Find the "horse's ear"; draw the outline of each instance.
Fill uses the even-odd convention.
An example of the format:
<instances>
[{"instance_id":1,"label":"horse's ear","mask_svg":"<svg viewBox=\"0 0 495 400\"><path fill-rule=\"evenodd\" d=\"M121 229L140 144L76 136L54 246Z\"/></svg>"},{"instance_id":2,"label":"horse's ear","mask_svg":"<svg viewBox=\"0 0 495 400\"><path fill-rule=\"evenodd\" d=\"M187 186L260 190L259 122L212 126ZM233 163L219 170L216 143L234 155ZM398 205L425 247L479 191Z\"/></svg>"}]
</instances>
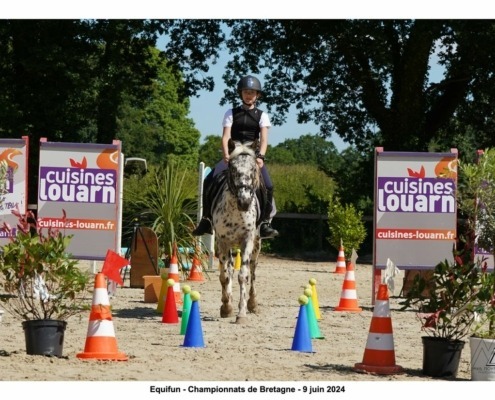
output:
<instances>
[{"instance_id":1,"label":"horse's ear","mask_svg":"<svg viewBox=\"0 0 495 400\"><path fill-rule=\"evenodd\" d=\"M235 149L236 145L234 141L230 138L228 141L228 147L229 153L233 153L231 152Z\"/></svg>"}]
</instances>

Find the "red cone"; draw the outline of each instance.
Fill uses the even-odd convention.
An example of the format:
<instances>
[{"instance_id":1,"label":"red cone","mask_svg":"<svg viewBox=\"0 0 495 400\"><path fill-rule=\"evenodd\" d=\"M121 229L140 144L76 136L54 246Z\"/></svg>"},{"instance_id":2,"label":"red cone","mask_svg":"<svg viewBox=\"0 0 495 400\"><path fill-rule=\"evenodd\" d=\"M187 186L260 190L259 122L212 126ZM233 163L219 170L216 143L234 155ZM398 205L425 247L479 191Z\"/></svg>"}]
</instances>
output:
<instances>
[{"instance_id":1,"label":"red cone","mask_svg":"<svg viewBox=\"0 0 495 400\"><path fill-rule=\"evenodd\" d=\"M162 323L174 324L179 322L177 308L175 300L175 296L173 286L175 285L175 281L172 279L168 279L167 282L168 287L167 292L167 296L165 302L162 318Z\"/></svg>"}]
</instances>

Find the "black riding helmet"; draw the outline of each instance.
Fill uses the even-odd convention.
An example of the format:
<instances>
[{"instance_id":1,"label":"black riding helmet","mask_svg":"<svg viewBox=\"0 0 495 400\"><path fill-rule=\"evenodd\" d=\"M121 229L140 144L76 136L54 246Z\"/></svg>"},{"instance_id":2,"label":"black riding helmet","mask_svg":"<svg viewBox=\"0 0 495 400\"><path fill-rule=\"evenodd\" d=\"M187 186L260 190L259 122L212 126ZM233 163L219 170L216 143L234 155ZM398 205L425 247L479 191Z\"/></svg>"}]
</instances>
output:
<instances>
[{"instance_id":1,"label":"black riding helmet","mask_svg":"<svg viewBox=\"0 0 495 400\"><path fill-rule=\"evenodd\" d=\"M249 75L242 77L239 81L237 85L237 90L240 96L242 90L256 90L260 95L262 91L262 87L260 82L256 77Z\"/></svg>"}]
</instances>

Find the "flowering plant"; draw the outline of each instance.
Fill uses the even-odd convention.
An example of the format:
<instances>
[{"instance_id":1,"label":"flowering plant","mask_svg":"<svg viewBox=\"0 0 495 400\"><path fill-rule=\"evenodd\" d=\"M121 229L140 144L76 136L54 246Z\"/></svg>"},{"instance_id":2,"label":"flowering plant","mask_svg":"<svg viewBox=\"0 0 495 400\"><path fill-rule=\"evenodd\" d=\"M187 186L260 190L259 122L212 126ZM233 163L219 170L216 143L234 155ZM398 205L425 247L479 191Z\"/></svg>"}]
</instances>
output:
<instances>
[{"instance_id":1,"label":"flowering plant","mask_svg":"<svg viewBox=\"0 0 495 400\"><path fill-rule=\"evenodd\" d=\"M491 148L484 151L479 151L476 163L460 163L459 168L462 175L458 191L458 209L465 215L467 236L479 249L483 249L489 253L495 258L495 149ZM472 333L479 337L495 339L495 268L492 273L487 271L487 265L484 259L478 262L483 264L480 275L480 282L475 309L477 320Z\"/></svg>"},{"instance_id":2,"label":"flowering plant","mask_svg":"<svg viewBox=\"0 0 495 400\"><path fill-rule=\"evenodd\" d=\"M429 336L445 338L451 340L460 340L469 335L476 316L475 310L480 288L482 276L480 263L471 260L469 249L465 249L461 252L454 251L454 261L445 260L434 267L432 278L428 280L422 276L416 276L404 300L400 302L403 310L414 308L421 323L422 330Z\"/></svg>"},{"instance_id":3,"label":"flowering plant","mask_svg":"<svg viewBox=\"0 0 495 400\"><path fill-rule=\"evenodd\" d=\"M486 263L485 263L482 276L481 277L481 284L477 299L478 301L475 307L476 321L473 331L473 335L482 338L495 339L495 298L494 294L495 278L495 274L486 271Z\"/></svg>"},{"instance_id":4,"label":"flowering plant","mask_svg":"<svg viewBox=\"0 0 495 400\"><path fill-rule=\"evenodd\" d=\"M86 309L86 296L88 292L89 272L81 270L77 265L78 261L71 258L66 249L73 235L66 235L58 230L50 228L45 231L39 226L33 212L29 211L25 214L21 214L17 209L13 213L18 219L17 227L13 228L6 224L1 229L10 235L10 241L0 249L0 300L7 312L24 320L49 319L63 320Z\"/></svg>"}]
</instances>

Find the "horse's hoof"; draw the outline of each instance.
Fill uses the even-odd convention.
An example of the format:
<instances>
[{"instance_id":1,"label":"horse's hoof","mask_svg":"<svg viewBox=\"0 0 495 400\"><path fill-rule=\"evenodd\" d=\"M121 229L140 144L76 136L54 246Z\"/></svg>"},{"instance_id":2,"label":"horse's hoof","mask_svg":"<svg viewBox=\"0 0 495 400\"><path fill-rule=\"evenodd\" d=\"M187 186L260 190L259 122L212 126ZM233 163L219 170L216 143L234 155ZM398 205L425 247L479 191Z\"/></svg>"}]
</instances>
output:
<instances>
[{"instance_id":1,"label":"horse's hoof","mask_svg":"<svg viewBox=\"0 0 495 400\"><path fill-rule=\"evenodd\" d=\"M237 316L236 320L236 324L247 324L248 320L248 318L247 317L243 317Z\"/></svg>"},{"instance_id":2,"label":"horse's hoof","mask_svg":"<svg viewBox=\"0 0 495 400\"><path fill-rule=\"evenodd\" d=\"M233 308L231 307L223 307L223 305L220 309L220 314L221 318L228 318L233 316Z\"/></svg>"},{"instance_id":3,"label":"horse's hoof","mask_svg":"<svg viewBox=\"0 0 495 400\"><path fill-rule=\"evenodd\" d=\"M248 301L247 307L249 312L256 314L258 314L258 306L256 302L254 301Z\"/></svg>"},{"instance_id":4,"label":"horse's hoof","mask_svg":"<svg viewBox=\"0 0 495 400\"><path fill-rule=\"evenodd\" d=\"M248 306L248 311L253 314L258 315L259 313L259 309L256 305L256 307L250 308Z\"/></svg>"}]
</instances>

